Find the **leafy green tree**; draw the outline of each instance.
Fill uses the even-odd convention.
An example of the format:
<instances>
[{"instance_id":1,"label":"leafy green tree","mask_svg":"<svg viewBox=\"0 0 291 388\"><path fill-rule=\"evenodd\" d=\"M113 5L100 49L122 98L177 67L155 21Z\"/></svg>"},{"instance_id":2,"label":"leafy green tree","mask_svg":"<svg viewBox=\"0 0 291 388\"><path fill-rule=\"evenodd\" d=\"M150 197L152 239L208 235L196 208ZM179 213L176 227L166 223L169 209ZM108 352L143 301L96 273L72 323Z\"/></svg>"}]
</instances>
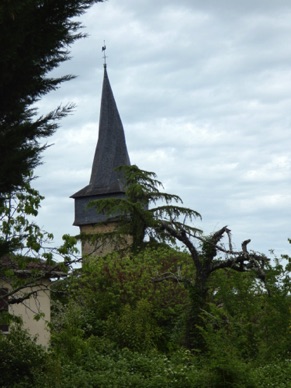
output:
<instances>
[{"instance_id":1,"label":"leafy green tree","mask_svg":"<svg viewBox=\"0 0 291 388\"><path fill-rule=\"evenodd\" d=\"M85 35L79 32L80 23L74 18L84 13L87 8L101 0L2 0L0 6L0 101L0 196L2 197L22 187L29 178L31 172L40 162L41 152L48 146L42 144L43 140L50 136L57 128L59 119L71 111L72 106L58 107L44 116L38 117L37 110L34 105L42 96L59 87L62 82L72 79L72 75L65 75L61 77L54 77L50 72L63 62L69 59L69 48L72 43Z\"/></svg>"},{"instance_id":2,"label":"leafy green tree","mask_svg":"<svg viewBox=\"0 0 291 388\"><path fill-rule=\"evenodd\" d=\"M204 342L199 329L204 324L200 314L206 310L210 297L208 284L210 278L214 272L227 268L239 272L246 272L253 271L261 281L265 282L266 277L265 269L270 261L263 255L255 252L249 252L247 246L251 240L243 241L241 251L233 251L230 229L226 226L209 236L202 236L201 230L189 224L195 218L200 218L200 214L194 210L171 204L182 202L178 196L165 193L160 191L161 184L154 173L141 170L136 166L122 166L122 170L126 184L125 198L100 199L92 202L92 206L96 208L98 212L103 212L110 216L120 214L120 226L110 234L112 237L128 235L132 235L133 241L132 248L133 252L139 251L145 244L162 243L172 244L178 242L184 244L191 256L195 270L190 278L166 273L156 277L157 282L166 280L181 281L188 289L192 303L189 313L186 334L186 342L188 347L201 349ZM166 203L154 207L150 207L163 201ZM226 245L222 241L225 236L227 238ZM108 238L108 234L97 238ZM145 243L146 236L149 241Z\"/></svg>"},{"instance_id":3,"label":"leafy green tree","mask_svg":"<svg viewBox=\"0 0 291 388\"><path fill-rule=\"evenodd\" d=\"M63 245L57 248L53 243L53 235L41 229L35 222L42 198L37 190L33 189L28 182L22 189L1 204L0 209L0 222L1 226L0 233L0 258L0 282L8 287L6 293L2 292L0 296L0 310L6 310L7 304L21 303L26 299L36 294L36 290L34 286L39 290L48 286L42 280L46 277L56 278L67 273L73 262L79 259L79 253L76 247L76 239L67 235L63 236Z\"/></svg>"},{"instance_id":4,"label":"leafy green tree","mask_svg":"<svg viewBox=\"0 0 291 388\"><path fill-rule=\"evenodd\" d=\"M63 283L63 292L68 297L65 301L67 308L63 309L63 298L58 298L62 303L56 303L53 321L53 326L56 332L54 337L60 344L64 343L62 332L67 332L70 327L78 327L86 338L92 336L104 336L112 341L119 347L127 347L133 350L143 351L150 348L154 348L163 351L179 346L181 326L181 316L189 302L187 292L183 286L176 282L157 282L153 281L158 272L177 273L183 262L183 272L190 274L193 270L189 255L172 249L168 247L148 248L133 256L126 255L121 258L119 254L115 253L90 261L82 270ZM54 294L61 295L62 289L60 284L56 290L54 287Z\"/></svg>"}]
</instances>

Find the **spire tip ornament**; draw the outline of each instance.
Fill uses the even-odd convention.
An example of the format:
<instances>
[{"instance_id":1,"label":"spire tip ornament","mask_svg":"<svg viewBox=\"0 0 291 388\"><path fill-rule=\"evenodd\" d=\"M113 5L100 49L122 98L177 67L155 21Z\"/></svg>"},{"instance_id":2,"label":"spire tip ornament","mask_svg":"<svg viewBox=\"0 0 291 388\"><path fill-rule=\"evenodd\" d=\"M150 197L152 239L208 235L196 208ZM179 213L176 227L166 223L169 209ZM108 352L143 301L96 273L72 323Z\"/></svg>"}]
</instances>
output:
<instances>
[{"instance_id":1,"label":"spire tip ornament","mask_svg":"<svg viewBox=\"0 0 291 388\"><path fill-rule=\"evenodd\" d=\"M103 57L104 63L103 65L105 69L107 65L106 62L106 57L107 59L106 52L106 46L105 41L104 39L104 43L102 47Z\"/></svg>"}]
</instances>

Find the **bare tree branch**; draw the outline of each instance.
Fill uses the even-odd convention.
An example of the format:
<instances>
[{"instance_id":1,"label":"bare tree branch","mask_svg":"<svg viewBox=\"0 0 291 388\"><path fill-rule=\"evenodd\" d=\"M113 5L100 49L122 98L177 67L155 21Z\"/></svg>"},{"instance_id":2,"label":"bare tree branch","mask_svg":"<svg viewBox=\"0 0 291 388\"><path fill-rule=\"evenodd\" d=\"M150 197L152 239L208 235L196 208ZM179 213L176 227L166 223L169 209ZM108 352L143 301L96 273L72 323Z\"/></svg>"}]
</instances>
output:
<instances>
[{"instance_id":1,"label":"bare tree branch","mask_svg":"<svg viewBox=\"0 0 291 388\"><path fill-rule=\"evenodd\" d=\"M250 239L243 241L242 246L242 250L244 253L248 253L247 249L247 245L251 242L251 239Z\"/></svg>"},{"instance_id":2,"label":"bare tree branch","mask_svg":"<svg viewBox=\"0 0 291 388\"><path fill-rule=\"evenodd\" d=\"M162 228L166 230L170 235L174 237L178 240L184 243L189 250L191 254L193 260L196 267L200 268L201 266L201 262L200 264L198 252L196 248L192 243L188 237L184 229L180 231L176 230L168 223L164 221L161 221Z\"/></svg>"}]
</instances>

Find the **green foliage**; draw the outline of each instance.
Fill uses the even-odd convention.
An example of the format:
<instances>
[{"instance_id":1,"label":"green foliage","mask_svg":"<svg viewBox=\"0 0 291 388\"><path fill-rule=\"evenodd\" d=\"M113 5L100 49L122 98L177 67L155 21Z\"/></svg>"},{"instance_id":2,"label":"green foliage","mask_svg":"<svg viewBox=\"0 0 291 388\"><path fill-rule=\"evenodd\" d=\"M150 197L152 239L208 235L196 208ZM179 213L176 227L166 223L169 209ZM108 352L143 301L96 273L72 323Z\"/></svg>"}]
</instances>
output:
<instances>
[{"instance_id":1,"label":"green foliage","mask_svg":"<svg viewBox=\"0 0 291 388\"><path fill-rule=\"evenodd\" d=\"M185 349L178 349L170 355L165 355L153 350L144 353L130 350L126 348L121 350L116 348L114 344L107 339L93 336L77 343L71 354L64 358L60 348L57 354L54 350L46 354L39 346L36 351L31 346L32 342L26 338L25 349L23 349L20 341L21 356L18 355L17 360L12 363L17 371L23 371L21 376L12 373L12 368L5 368L5 374L0 376L1 382L5 380L3 387L54 387L54 386L67 388L72 387L149 387L153 388L158 387L200 387L204 388L215 387L251 387L255 388L264 387L288 387L290 374L290 361L279 361L257 367L252 364L227 357L220 361L207 358L198 358ZM21 357L25 353L27 360ZM15 344L13 348L4 348L14 350Z\"/></svg>"},{"instance_id":2,"label":"green foliage","mask_svg":"<svg viewBox=\"0 0 291 388\"><path fill-rule=\"evenodd\" d=\"M168 248L161 247L157 249L147 248L137 255L119 257L116 253L103 257L93 258L85 263L83 270L71 278L70 285L65 281L65 290L70 292L68 307L69 313L64 310L54 318L57 330L61 332L69 325L75 326L81 331L83 340L92 336L105 337L120 348L128 348L135 351L147 351L151 349L157 349L161 351L170 351L185 343L185 333L193 328L192 322L189 318L195 305L199 305L199 295L195 296L195 283L190 281L195 273L191 259L187 254ZM290 300L272 274L268 274L269 279L268 284L272 291L271 297L263 284L257 281L254 273L238 273L229 269L212 273L208 283L208 295L206 307L199 312L201 325L196 327L194 332L202 334L206 347L197 349L208 351L215 363L220 362L225 350L225 356L244 364L246 360L253 360L259 365L277 358L287 357L290 346ZM56 334L56 339L62 344L61 335ZM62 317L68 321L62 323Z\"/></svg>"},{"instance_id":3,"label":"green foliage","mask_svg":"<svg viewBox=\"0 0 291 388\"><path fill-rule=\"evenodd\" d=\"M79 346L75 347L70 356L63 357L60 349L49 354L50 359L54 359L55 370L48 370L46 374L38 374L35 387L48 387L52 386L65 387L138 387L200 387L204 388L219 387L288 387L290 372L290 362L279 361L257 367L251 363L230 358L233 354L227 355L219 360L207 357L197 357L187 350L179 349L167 355L151 350L144 352L133 351L126 348L118 349L115 344L106 338L92 336L79 342ZM46 382L51 381L49 386Z\"/></svg>"},{"instance_id":4,"label":"green foliage","mask_svg":"<svg viewBox=\"0 0 291 388\"><path fill-rule=\"evenodd\" d=\"M268 282L268 289L272 289L270 295L267 291L265 286L258 282L253 273L247 273L239 274L230 270L226 270L215 274L211 281L213 296L209 311L204 317L206 325L204 333L210 352L214 352L213 345L219 350L222 344L216 344L216 340L220 341L237 352L238 357L242 360L252 360L257 363L268 363L272 360L290 358L291 340L290 324L291 320L291 301L284 286L276 281L271 271L267 272Z\"/></svg>"},{"instance_id":5,"label":"green foliage","mask_svg":"<svg viewBox=\"0 0 291 388\"><path fill-rule=\"evenodd\" d=\"M104 334L107 338L110 338L122 348L126 347L135 350L147 350L154 349L162 336L163 331L161 327L159 327L154 317L155 313L153 307L149 301L140 299L133 308L129 305L125 305L122 309L119 314L114 313L109 316L106 322Z\"/></svg>"},{"instance_id":6,"label":"green foliage","mask_svg":"<svg viewBox=\"0 0 291 388\"><path fill-rule=\"evenodd\" d=\"M35 284L40 284L40 280L45 276L49 276L55 272L61 272L66 273L79 252L76 246L77 240L73 237L67 235L63 236L63 244L60 248L52 247L53 235L41 229L35 221L43 198L38 191L32 188L27 182L22 189L5 200L3 200L0 206L0 279L9 285L9 298L0 294L0 299L13 304L18 298L20 302L29 296L29 289L26 289L27 285L32 288Z\"/></svg>"},{"instance_id":7,"label":"green foliage","mask_svg":"<svg viewBox=\"0 0 291 388\"><path fill-rule=\"evenodd\" d=\"M64 287L70 294L67 305L60 308L54 319L53 354L60 364L58 387L102 386L177 387L242 387L287 386L290 368L288 363L290 344L290 299L286 298L286 286L276 280L283 279L283 267L268 275L272 296L268 294L264 285L258 281L252 272L240 274L229 269L215 272L208 280L209 296L207 308L202 315L205 324L198 329L202 334L207 346L205 352L190 352L180 346L188 309L192 302L189 284L172 280L190 277L194 270L191 258L184 253L161 247L157 249L148 248L137 255L119 257L117 253L87 261L82 271L78 271ZM168 280L159 282L162 273ZM178 269L183 264L181 271L178 277Z\"/></svg>"},{"instance_id":8,"label":"green foliage","mask_svg":"<svg viewBox=\"0 0 291 388\"><path fill-rule=\"evenodd\" d=\"M40 203L43 198L37 191L32 188L29 183L25 183L23 189L17 192L3 200L0 207L0 233L0 257L17 250L21 252L21 250L26 248L28 251L38 253L40 249L42 239L52 240L53 236L47 233L42 232L40 228L32 221L32 217L37 217Z\"/></svg>"},{"instance_id":9,"label":"green foliage","mask_svg":"<svg viewBox=\"0 0 291 388\"><path fill-rule=\"evenodd\" d=\"M126 348L122 349L117 349L113 343L104 338L92 337L85 339L77 352L78 356L77 358L74 353L63 361L61 371L56 382L58 387L147 387L182 387L204 386L196 384L201 381L201 374L195 363L192 355L186 350L181 349L177 351L170 357L152 350L145 353L130 350ZM52 357L58 357L60 356L52 352Z\"/></svg>"},{"instance_id":10,"label":"green foliage","mask_svg":"<svg viewBox=\"0 0 291 388\"><path fill-rule=\"evenodd\" d=\"M29 183L26 183L23 189L11 196L1 203L0 210L0 278L10 285L9 300L4 294L0 299L4 298L6 302L12 303L15 289L15 294L20 291L27 284L33 285L33 283L38 281L40 272L44 269L39 267L39 260L41 257L41 247L52 239L52 235L41 230L39 226L34 222L33 218L37 216L40 205L41 197L38 192L30 187ZM20 270L25 276L17 275ZM18 294L17 298L21 298L25 295ZM42 262L45 265L48 259Z\"/></svg>"},{"instance_id":11,"label":"green foliage","mask_svg":"<svg viewBox=\"0 0 291 388\"><path fill-rule=\"evenodd\" d=\"M84 331L81 327L83 323L83 312L82 308L74 303L70 303L65 312L59 308L57 314L56 313L55 309L53 309L53 313L57 316L55 322L51 325L52 331L51 342L56 353L66 360L79 360L81 352L83 351L86 346L85 341L84 335Z\"/></svg>"},{"instance_id":12,"label":"green foliage","mask_svg":"<svg viewBox=\"0 0 291 388\"><path fill-rule=\"evenodd\" d=\"M134 349L145 350L149 348L167 349L171 344L171 339L180 337L174 332L180 329L180 317L181 313L189 301L187 292L181 282L171 280L164 282L158 282L154 281L157 276L162 273L178 274L178 268L183 265L182 272L188 276L193 270L189 256L184 253L168 248L161 248L155 249L147 249L138 255L126 256L121 259L117 254L113 254L88 261L79 275L72 278L69 287L71 294L71 300L68 305L68 310L67 314L62 311L53 319L59 330L61 324L64 328L68 324L66 320L71 320L71 324L78 322L79 328L83 330L85 337L92 335L105 336L115 342L121 347L125 346ZM119 331L123 332L122 336L118 335ZM70 313L71 309L77 313ZM79 317L77 322L75 316ZM63 285L67 291L67 286Z\"/></svg>"},{"instance_id":13,"label":"green foliage","mask_svg":"<svg viewBox=\"0 0 291 388\"><path fill-rule=\"evenodd\" d=\"M266 364L254 369L252 372L256 383L256 388L286 388L290 387L291 363L290 358L285 360L275 360L271 363Z\"/></svg>"},{"instance_id":14,"label":"green foliage","mask_svg":"<svg viewBox=\"0 0 291 388\"><path fill-rule=\"evenodd\" d=\"M287 373L281 370L281 361L290 357L290 301L282 291L281 285L268 282L273 294L268 294L265 287L257 281L253 273L247 273L239 274L229 269L215 273L209 284L213 297L208 310L203 313L204 324L200 329L207 345L207 352L201 356L202 363L207 364L209 386L242 387L285 386L284 382L287 378ZM262 371L270 368L276 370L277 366L280 371L269 379L268 384L264 385L260 378ZM281 373L282 380L278 377Z\"/></svg>"},{"instance_id":15,"label":"green foliage","mask_svg":"<svg viewBox=\"0 0 291 388\"><path fill-rule=\"evenodd\" d=\"M27 387L35 386L35 377L36 375L45 373L47 364L47 355L43 348L32 341L27 333L17 328L12 328L8 335L0 335L0 386L4 388L7 387Z\"/></svg>"}]
</instances>

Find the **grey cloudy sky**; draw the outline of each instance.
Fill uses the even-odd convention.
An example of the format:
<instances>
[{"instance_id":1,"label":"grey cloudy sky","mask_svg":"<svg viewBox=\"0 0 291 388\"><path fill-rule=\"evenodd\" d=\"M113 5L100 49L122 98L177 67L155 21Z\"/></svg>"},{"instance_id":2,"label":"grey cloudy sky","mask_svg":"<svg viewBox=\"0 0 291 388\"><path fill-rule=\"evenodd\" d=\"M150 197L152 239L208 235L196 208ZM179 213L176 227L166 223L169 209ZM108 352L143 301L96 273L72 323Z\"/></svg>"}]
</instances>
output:
<instances>
[{"instance_id":1,"label":"grey cloudy sky","mask_svg":"<svg viewBox=\"0 0 291 388\"><path fill-rule=\"evenodd\" d=\"M101 47L106 40L109 78L124 126L131 162L143 169L156 172L168 192L180 195L185 205L199 211L204 219L196 225L209 234L226 224L231 228L237 249L243 239L252 238L251 249L267 252L273 248L277 253L290 252L287 238L291 236L291 132L291 2L286 0L254 0L250 1L220 0L159 0L110 0L95 5L81 18L89 37L78 42L72 48L72 59L57 70L57 74L71 73L79 76L43 99L39 104L41 113L53 109L61 103L75 102L76 106L74 114L64 119L59 130L51 140L52 145L43 155L43 165L37 169L35 185L45 197L39 217L40 225L54 233L57 241L63 233L77 233L78 229L72 226L74 216L73 200L68 197L89 183L91 166L97 141L100 100L103 72Z\"/></svg>"}]
</instances>

